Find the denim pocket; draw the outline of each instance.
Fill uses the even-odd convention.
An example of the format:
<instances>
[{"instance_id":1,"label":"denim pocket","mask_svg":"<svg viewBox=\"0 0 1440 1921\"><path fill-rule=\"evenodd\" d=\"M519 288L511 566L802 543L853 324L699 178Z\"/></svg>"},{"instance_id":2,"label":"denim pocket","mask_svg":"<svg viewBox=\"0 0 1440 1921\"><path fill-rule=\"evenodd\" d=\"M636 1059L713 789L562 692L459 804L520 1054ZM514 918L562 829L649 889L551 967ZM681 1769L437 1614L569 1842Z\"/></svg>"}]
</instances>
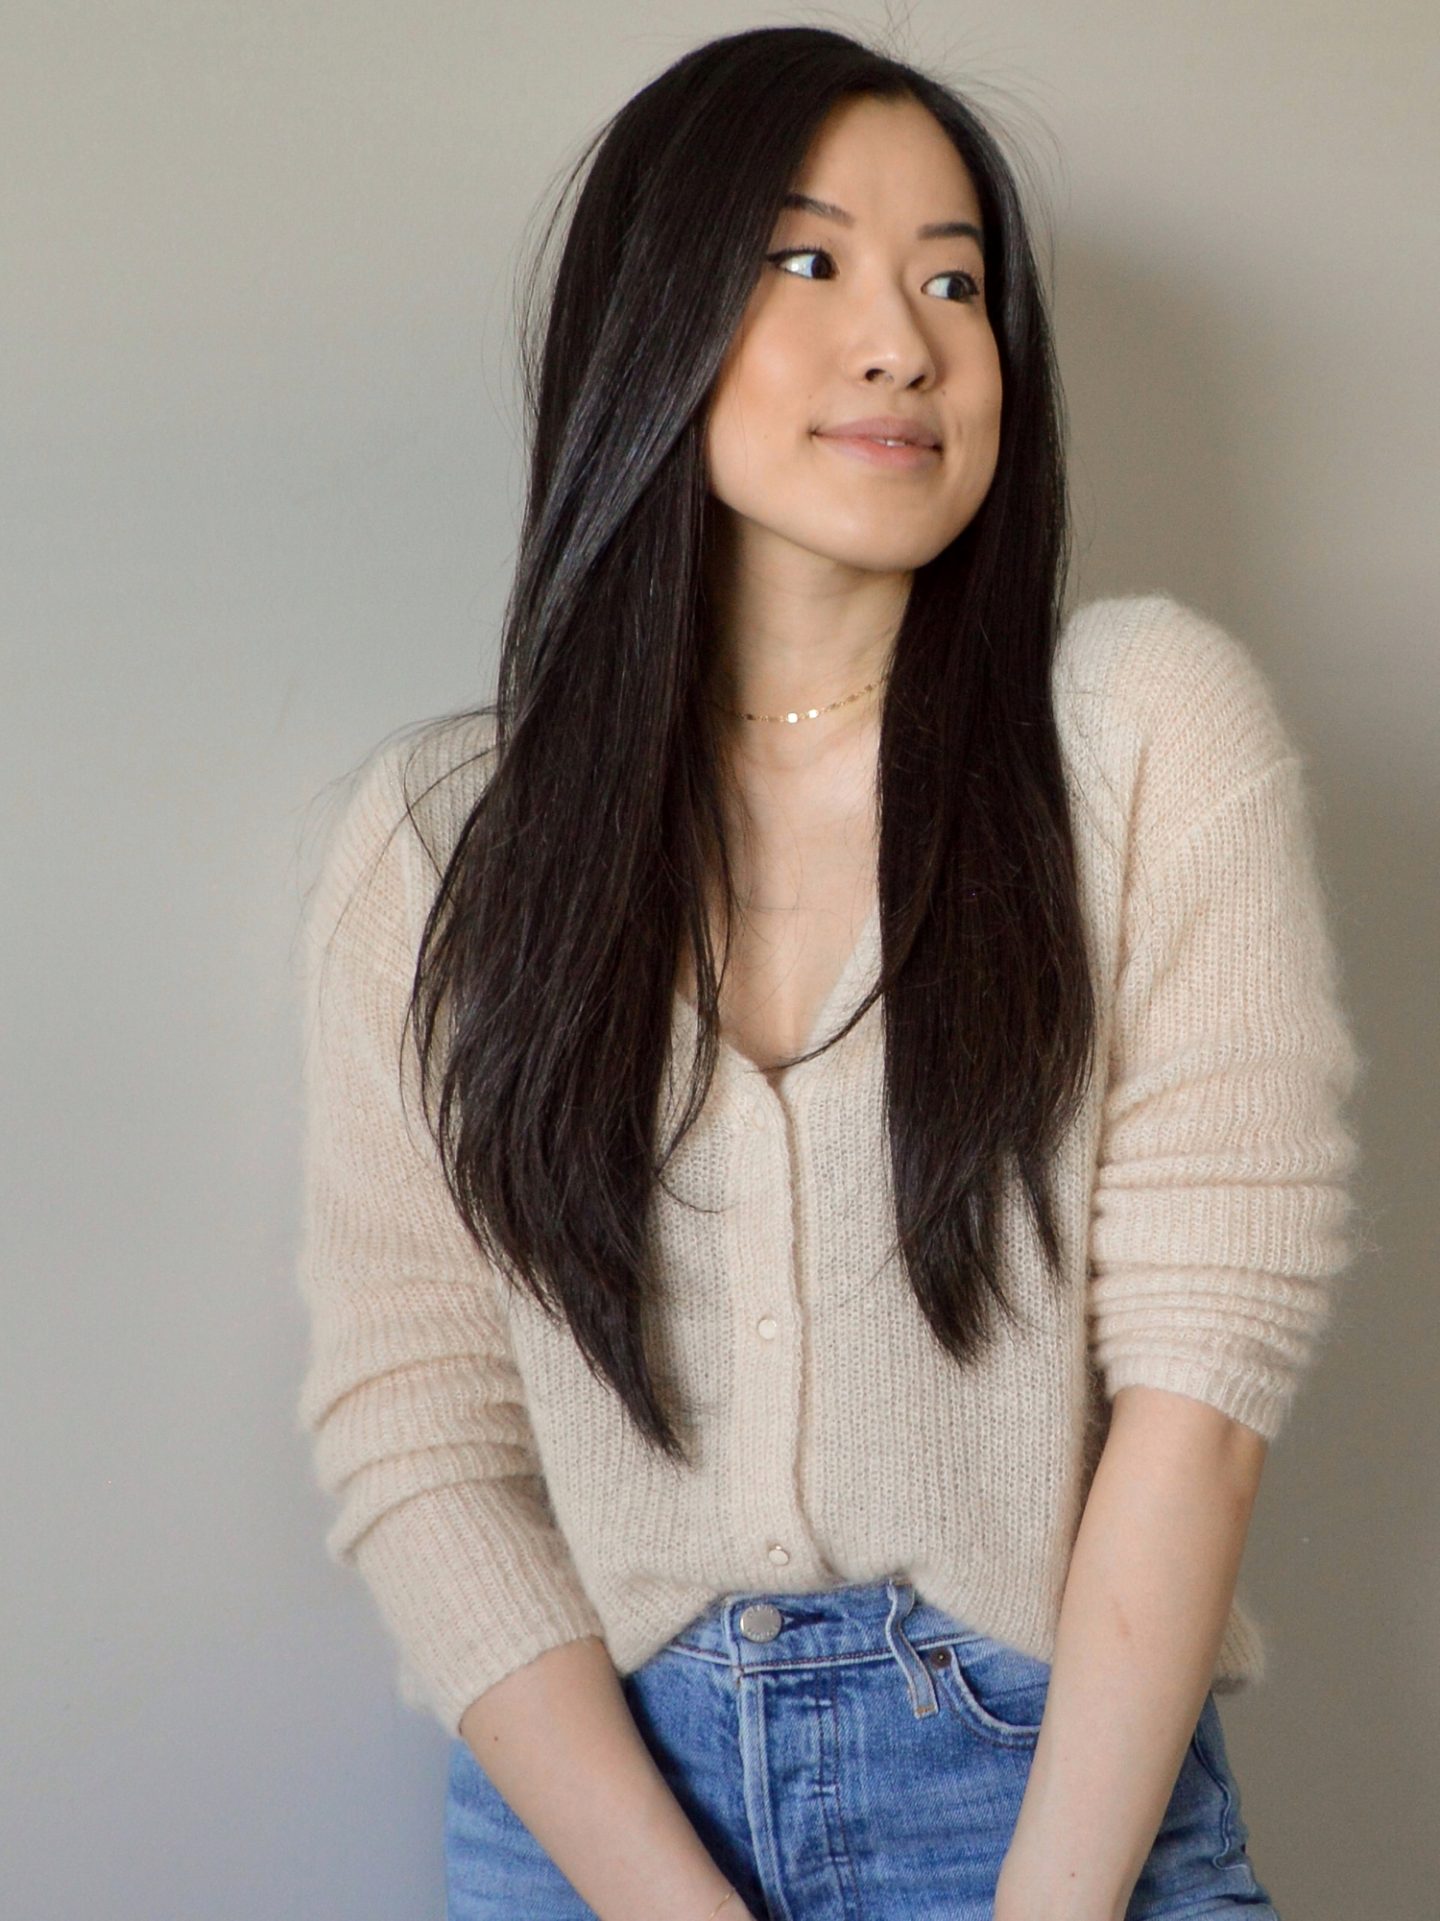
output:
<instances>
[{"instance_id":1,"label":"denim pocket","mask_svg":"<svg viewBox=\"0 0 1440 1921\"><path fill-rule=\"evenodd\" d=\"M978 1733L993 1741L1008 1744L1034 1743L1038 1738L1048 1692L1051 1664L990 1637L969 1634L925 1648L923 1657L933 1674L938 1694L951 1702Z\"/></svg>"}]
</instances>

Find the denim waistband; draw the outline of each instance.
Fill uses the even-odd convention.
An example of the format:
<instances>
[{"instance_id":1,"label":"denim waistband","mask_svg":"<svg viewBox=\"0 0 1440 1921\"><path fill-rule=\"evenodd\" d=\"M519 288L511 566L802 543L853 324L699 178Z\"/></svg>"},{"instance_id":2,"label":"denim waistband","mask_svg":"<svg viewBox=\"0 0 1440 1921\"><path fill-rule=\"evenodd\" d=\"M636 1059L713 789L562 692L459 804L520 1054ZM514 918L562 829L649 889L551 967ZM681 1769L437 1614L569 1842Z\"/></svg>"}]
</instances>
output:
<instances>
[{"instance_id":1,"label":"denim waistband","mask_svg":"<svg viewBox=\"0 0 1440 1921\"><path fill-rule=\"evenodd\" d=\"M909 1579L897 1575L885 1580L798 1593L767 1590L732 1592L718 1598L674 1637L670 1647L747 1672L773 1671L799 1666L893 1657L905 1677L918 1713L934 1711L933 1684L919 1654L940 1642L954 1644L986 1638L920 1597Z\"/></svg>"}]
</instances>

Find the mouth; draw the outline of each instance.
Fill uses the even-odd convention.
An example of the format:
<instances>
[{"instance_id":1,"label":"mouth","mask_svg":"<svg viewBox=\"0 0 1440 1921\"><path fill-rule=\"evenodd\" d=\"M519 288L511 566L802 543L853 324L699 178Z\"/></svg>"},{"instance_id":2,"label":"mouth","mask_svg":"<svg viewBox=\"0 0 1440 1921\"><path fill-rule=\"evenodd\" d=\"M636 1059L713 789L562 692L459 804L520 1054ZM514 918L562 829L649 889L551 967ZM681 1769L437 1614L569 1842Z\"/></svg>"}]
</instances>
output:
<instances>
[{"instance_id":1,"label":"mouth","mask_svg":"<svg viewBox=\"0 0 1440 1921\"><path fill-rule=\"evenodd\" d=\"M840 421L812 431L822 437L862 438L883 443L897 442L938 450L941 436L924 418L901 413L883 413Z\"/></svg>"},{"instance_id":2,"label":"mouth","mask_svg":"<svg viewBox=\"0 0 1440 1921\"><path fill-rule=\"evenodd\" d=\"M941 455L938 447L909 440L867 433L821 432L817 430L813 436L819 443L852 460L857 460L874 468L907 471L923 470L939 462Z\"/></svg>"}]
</instances>

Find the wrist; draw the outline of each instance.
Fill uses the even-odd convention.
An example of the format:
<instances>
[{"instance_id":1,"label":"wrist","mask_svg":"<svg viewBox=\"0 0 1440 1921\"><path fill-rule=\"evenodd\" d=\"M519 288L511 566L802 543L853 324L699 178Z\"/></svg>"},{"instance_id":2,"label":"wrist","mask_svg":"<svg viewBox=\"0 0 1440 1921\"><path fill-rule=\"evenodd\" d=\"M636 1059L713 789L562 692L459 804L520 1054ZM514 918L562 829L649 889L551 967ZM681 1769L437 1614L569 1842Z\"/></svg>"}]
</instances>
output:
<instances>
[{"instance_id":1,"label":"wrist","mask_svg":"<svg viewBox=\"0 0 1440 1921\"><path fill-rule=\"evenodd\" d=\"M1085 1886L1075 1873L1064 1874L1042 1862L1033 1862L1013 1854L1002 1863L993 1910L993 1921L1124 1921L1129 1902L1129 1891L1118 1893L1109 1887Z\"/></svg>"}]
</instances>

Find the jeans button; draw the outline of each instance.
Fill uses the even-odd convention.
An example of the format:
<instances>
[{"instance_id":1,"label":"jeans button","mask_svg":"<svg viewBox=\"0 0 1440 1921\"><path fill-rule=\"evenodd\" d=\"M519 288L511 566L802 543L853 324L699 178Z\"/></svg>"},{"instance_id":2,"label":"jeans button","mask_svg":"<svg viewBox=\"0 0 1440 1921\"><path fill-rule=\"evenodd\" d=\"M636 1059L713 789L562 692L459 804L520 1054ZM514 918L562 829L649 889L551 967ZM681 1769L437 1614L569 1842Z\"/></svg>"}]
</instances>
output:
<instances>
[{"instance_id":1,"label":"jeans button","mask_svg":"<svg viewBox=\"0 0 1440 1921\"><path fill-rule=\"evenodd\" d=\"M780 1631L782 1624L782 1617L778 1608L768 1603L747 1605L741 1612L738 1623L740 1631L748 1640L766 1642L773 1640Z\"/></svg>"}]
</instances>

